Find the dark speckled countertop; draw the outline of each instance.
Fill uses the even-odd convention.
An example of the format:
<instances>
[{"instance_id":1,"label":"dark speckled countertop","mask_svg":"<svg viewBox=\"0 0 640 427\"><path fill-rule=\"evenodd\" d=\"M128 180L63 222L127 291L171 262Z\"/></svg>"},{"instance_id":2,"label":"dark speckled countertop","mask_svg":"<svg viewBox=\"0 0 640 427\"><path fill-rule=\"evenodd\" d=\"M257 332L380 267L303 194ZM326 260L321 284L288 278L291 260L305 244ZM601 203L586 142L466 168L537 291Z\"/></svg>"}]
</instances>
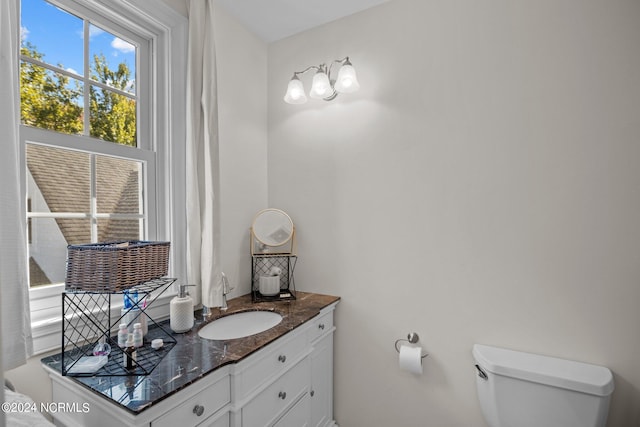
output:
<instances>
[{"instance_id":1,"label":"dark speckled countertop","mask_svg":"<svg viewBox=\"0 0 640 427\"><path fill-rule=\"evenodd\" d=\"M222 366L238 362L318 315L320 310L338 301L340 297L310 293L296 292L297 300L253 303L250 294L229 300L227 312L214 308L209 316L204 320L200 311L196 311L194 326L189 332L171 335L178 341L149 375L74 377L68 376L69 379L116 403L133 414L137 414L204 377ZM239 311L264 310L277 312L284 317L280 323L267 331L243 338L222 341L202 339L198 335L198 330L210 321ZM42 363L50 369L60 372L61 358L58 354L43 358ZM151 327L145 339L145 345L149 345L148 338L153 338L154 332ZM165 330L170 331L168 319L159 323Z\"/></svg>"}]
</instances>

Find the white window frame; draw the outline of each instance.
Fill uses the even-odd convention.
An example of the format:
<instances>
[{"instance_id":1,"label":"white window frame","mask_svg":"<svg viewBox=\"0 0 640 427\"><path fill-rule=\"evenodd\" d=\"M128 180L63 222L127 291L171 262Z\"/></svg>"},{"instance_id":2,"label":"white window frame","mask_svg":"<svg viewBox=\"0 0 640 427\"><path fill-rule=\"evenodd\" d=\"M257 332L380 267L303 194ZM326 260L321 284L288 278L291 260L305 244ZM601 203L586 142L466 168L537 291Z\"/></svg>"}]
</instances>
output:
<instances>
[{"instance_id":1,"label":"white window frame","mask_svg":"<svg viewBox=\"0 0 640 427\"><path fill-rule=\"evenodd\" d=\"M137 123L150 123L147 127L138 126L139 149L95 140L87 136L75 136L65 142L66 148L94 152L120 157L124 148L127 159L135 150L148 169L155 178L147 183L146 200L145 212L147 216L148 238L171 241L170 272L171 277L186 278L186 268L185 157L184 140L185 136L187 19L163 3L140 0L97 0L80 4L73 0L49 0L65 9L71 10L79 16L93 20L127 40L138 38L148 40L150 46L146 65L140 61L136 64L136 85L140 84L142 72L148 72L153 78L146 90L140 85ZM57 284L30 289L34 351L37 355L46 351L59 349L61 332L61 294L64 284ZM25 143L30 141L55 146L51 141L58 141L55 132L21 126L21 144L23 165ZM175 293L175 289L160 296L151 308L150 314L154 319L161 320L168 317L168 302ZM26 166L22 169L25 176L21 181L26 196ZM112 311L116 316L120 307L114 305ZM148 100L148 108L139 100ZM104 25L105 21L116 25Z\"/></svg>"}]
</instances>

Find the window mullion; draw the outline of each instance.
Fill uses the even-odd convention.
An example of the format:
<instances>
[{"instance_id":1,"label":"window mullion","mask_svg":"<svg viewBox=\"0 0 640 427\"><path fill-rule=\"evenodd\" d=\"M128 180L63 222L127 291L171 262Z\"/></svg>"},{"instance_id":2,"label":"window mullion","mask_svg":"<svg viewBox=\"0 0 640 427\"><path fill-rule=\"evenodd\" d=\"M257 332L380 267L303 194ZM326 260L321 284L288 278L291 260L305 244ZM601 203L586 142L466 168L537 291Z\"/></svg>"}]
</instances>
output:
<instances>
[{"instance_id":1,"label":"window mullion","mask_svg":"<svg viewBox=\"0 0 640 427\"><path fill-rule=\"evenodd\" d=\"M38 67L40 67L50 71L54 73L63 75L71 78L77 80L81 80L84 78L76 73L45 62L25 55L20 56L21 61L29 63Z\"/></svg>"},{"instance_id":2,"label":"window mullion","mask_svg":"<svg viewBox=\"0 0 640 427\"><path fill-rule=\"evenodd\" d=\"M90 204L91 242L98 242L97 203L97 182L96 159L96 155L91 153L90 182Z\"/></svg>"},{"instance_id":3,"label":"window mullion","mask_svg":"<svg viewBox=\"0 0 640 427\"><path fill-rule=\"evenodd\" d=\"M96 216L97 219L114 219L118 220L139 219L146 219L146 216L144 214L110 213L97 213Z\"/></svg>"},{"instance_id":4,"label":"window mullion","mask_svg":"<svg viewBox=\"0 0 640 427\"><path fill-rule=\"evenodd\" d=\"M87 84L96 87L98 87L103 90L107 90L114 93L128 98L137 102L137 98L136 95L132 94L120 89L114 87L107 84L102 83L93 79L87 79Z\"/></svg>"},{"instance_id":5,"label":"window mullion","mask_svg":"<svg viewBox=\"0 0 640 427\"><path fill-rule=\"evenodd\" d=\"M89 20L84 19L83 22L83 59L84 57L83 66L84 73L83 78L83 135L90 135L90 87L89 83L90 67L90 62L89 58L90 52L89 48L90 28Z\"/></svg>"},{"instance_id":6,"label":"window mullion","mask_svg":"<svg viewBox=\"0 0 640 427\"><path fill-rule=\"evenodd\" d=\"M149 223L147 214L149 211L148 188L147 189L148 181L147 177L148 175L148 162L143 162L138 175L139 182L144 183L141 187L142 191L138 194L138 206L142 209L143 221L139 221L139 234L147 239L148 239L149 235ZM154 238L156 238L155 233L156 228L154 223Z\"/></svg>"},{"instance_id":7,"label":"window mullion","mask_svg":"<svg viewBox=\"0 0 640 427\"><path fill-rule=\"evenodd\" d=\"M65 219L89 219L91 218L90 214L85 213L63 212L27 212L27 219L36 218L42 218Z\"/></svg>"},{"instance_id":8,"label":"window mullion","mask_svg":"<svg viewBox=\"0 0 640 427\"><path fill-rule=\"evenodd\" d=\"M83 23L84 38L83 36L83 59L84 71L83 82L84 110L83 114L84 126L84 135L90 135L90 92L91 88L89 83L90 69L90 48L89 44L90 40L90 24L88 20L84 18ZM90 158L91 165L90 168L90 216L91 242L98 242L97 203L97 184L96 155L91 153Z\"/></svg>"}]
</instances>

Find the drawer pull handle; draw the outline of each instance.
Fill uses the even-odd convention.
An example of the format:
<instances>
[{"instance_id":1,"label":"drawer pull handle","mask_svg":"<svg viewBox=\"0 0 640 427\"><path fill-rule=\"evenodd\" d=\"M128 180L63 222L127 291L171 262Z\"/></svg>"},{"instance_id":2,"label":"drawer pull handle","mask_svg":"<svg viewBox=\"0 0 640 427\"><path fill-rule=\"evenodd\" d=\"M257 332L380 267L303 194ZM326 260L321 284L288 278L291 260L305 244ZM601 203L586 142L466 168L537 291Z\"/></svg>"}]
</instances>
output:
<instances>
[{"instance_id":1,"label":"drawer pull handle","mask_svg":"<svg viewBox=\"0 0 640 427\"><path fill-rule=\"evenodd\" d=\"M197 415L195 416L199 416L198 417L203 415L204 411L204 407L201 405L196 405L193 409L193 413Z\"/></svg>"},{"instance_id":2,"label":"drawer pull handle","mask_svg":"<svg viewBox=\"0 0 640 427\"><path fill-rule=\"evenodd\" d=\"M278 361L283 362L281 363L285 363L286 359L286 355L279 355L278 357Z\"/></svg>"},{"instance_id":3,"label":"drawer pull handle","mask_svg":"<svg viewBox=\"0 0 640 427\"><path fill-rule=\"evenodd\" d=\"M320 330L324 330L325 326L324 324L319 324L318 327Z\"/></svg>"},{"instance_id":4,"label":"drawer pull handle","mask_svg":"<svg viewBox=\"0 0 640 427\"><path fill-rule=\"evenodd\" d=\"M287 399L286 398L286 394L287 396L286 392L280 391L278 395L279 398L283 400Z\"/></svg>"}]
</instances>

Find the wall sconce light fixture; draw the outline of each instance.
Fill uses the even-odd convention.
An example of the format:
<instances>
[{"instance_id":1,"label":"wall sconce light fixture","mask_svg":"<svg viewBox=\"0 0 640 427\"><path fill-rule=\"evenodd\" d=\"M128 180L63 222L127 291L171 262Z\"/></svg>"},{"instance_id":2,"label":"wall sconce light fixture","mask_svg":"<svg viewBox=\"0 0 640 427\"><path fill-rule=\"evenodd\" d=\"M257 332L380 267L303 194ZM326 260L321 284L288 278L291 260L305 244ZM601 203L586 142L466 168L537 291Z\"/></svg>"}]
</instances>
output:
<instances>
[{"instance_id":1,"label":"wall sconce light fixture","mask_svg":"<svg viewBox=\"0 0 640 427\"><path fill-rule=\"evenodd\" d=\"M284 97L284 101L290 104L304 104L307 100L303 85L298 76L312 69L316 71L312 81L312 86L308 96L315 99L323 99L327 101L333 100L339 93L352 93L358 90L360 86L357 79L355 70L349 60L349 56L339 60L335 60L331 62L328 68L324 63L317 66L311 66L302 71L294 72L293 76L288 84L287 91ZM341 64L336 80L331 80L331 70L334 63Z\"/></svg>"}]
</instances>

